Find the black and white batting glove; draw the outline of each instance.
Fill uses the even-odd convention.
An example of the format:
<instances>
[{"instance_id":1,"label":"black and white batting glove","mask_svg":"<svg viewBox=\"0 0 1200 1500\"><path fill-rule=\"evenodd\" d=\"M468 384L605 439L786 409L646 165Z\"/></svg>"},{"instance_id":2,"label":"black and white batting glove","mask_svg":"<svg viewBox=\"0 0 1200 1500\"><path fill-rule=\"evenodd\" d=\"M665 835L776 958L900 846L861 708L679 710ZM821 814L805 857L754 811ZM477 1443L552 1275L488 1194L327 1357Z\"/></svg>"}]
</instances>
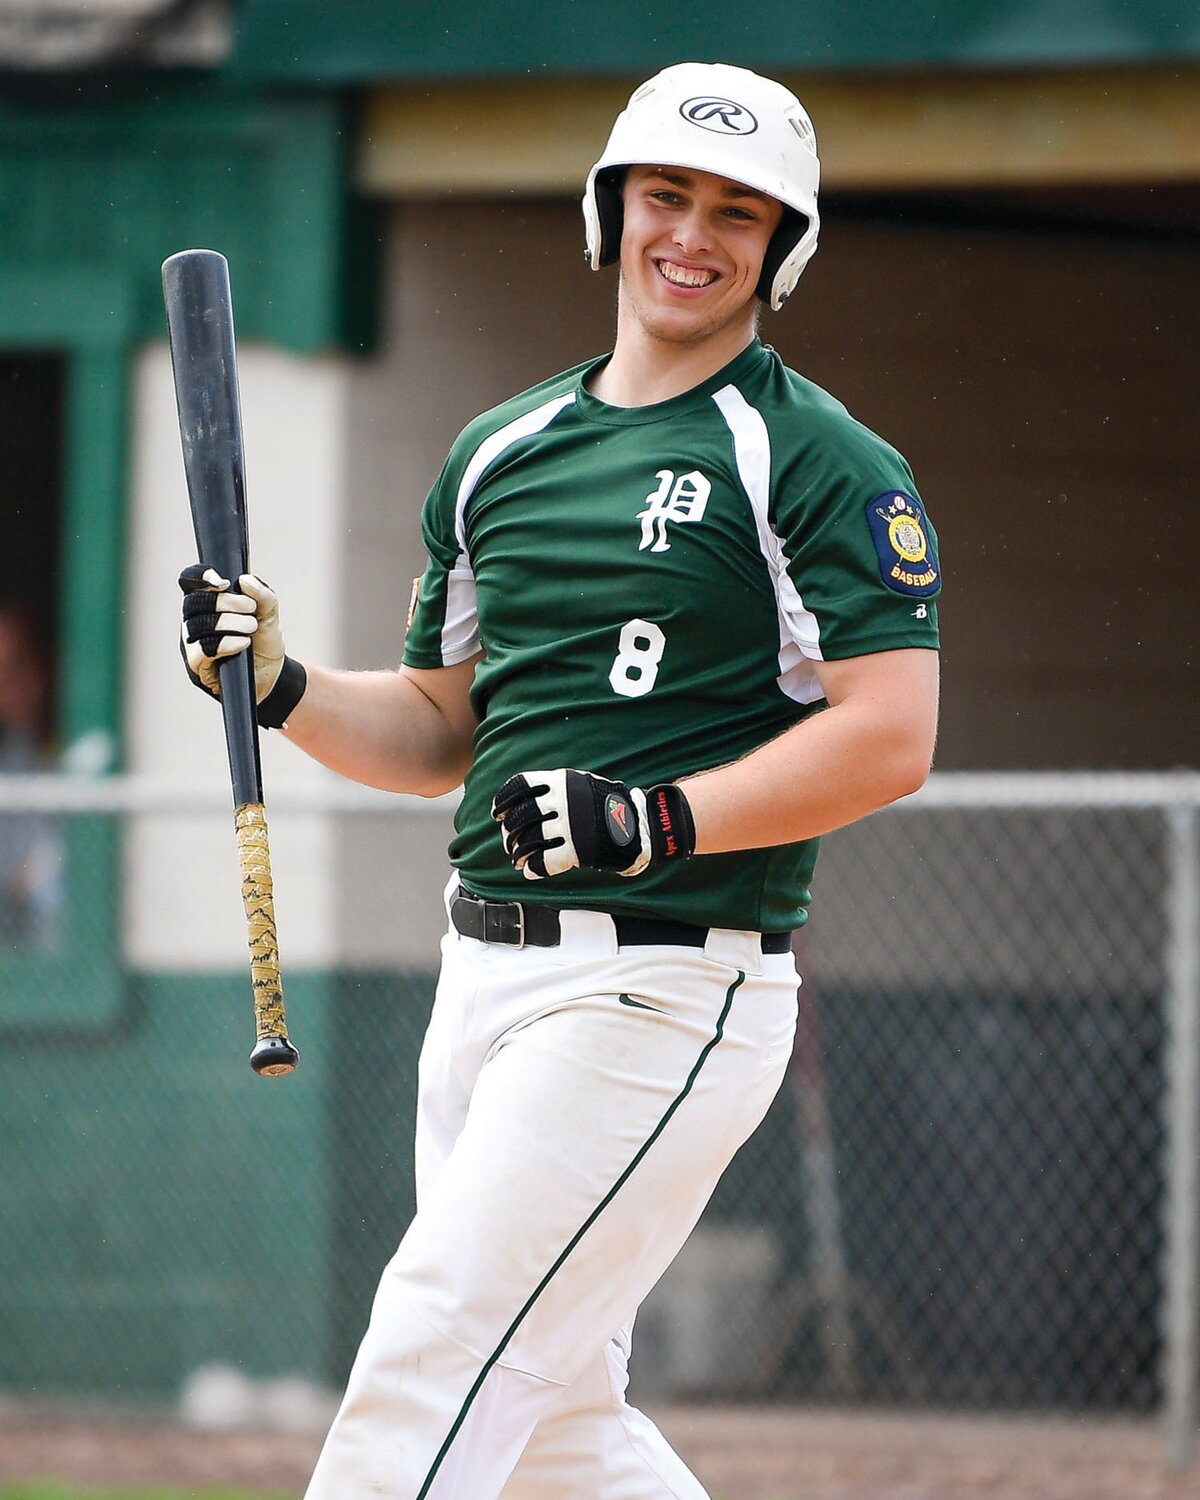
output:
<instances>
[{"instance_id":1,"label":"black and white batting glove","mask_svg":"<svg viewBox=\"0 0 1200 1500\"><path fill-rule=\"evenodd\" d=\"M579 867L611 871L630 878L668 860L689 858L695 851L695 829L690 807L680 786L666 783L642 789L572 768L549 771L530 771L510 777L499 789L492 806L492 816L502 824L505 851L527 879L542 879Z\"/></svg>"},{"instance_id":2,"label":"black and white batting glove","mask_svg":"<svg viewBox=\"0 0 1200 1500\"><path fill-rule=\"evenodd\" d=\"M220 697L218 664L252 647L258 722L264 727L281 728L304 693L308 679L303 665L286 655L279 622L277 597L268 585L254 575L242 574L238 581L240 592L231 591L231 584L214 569L199 562L184 569L178 577L183 594L180 648L191 682L214 698Z\"/></svg>"}]
</instances>

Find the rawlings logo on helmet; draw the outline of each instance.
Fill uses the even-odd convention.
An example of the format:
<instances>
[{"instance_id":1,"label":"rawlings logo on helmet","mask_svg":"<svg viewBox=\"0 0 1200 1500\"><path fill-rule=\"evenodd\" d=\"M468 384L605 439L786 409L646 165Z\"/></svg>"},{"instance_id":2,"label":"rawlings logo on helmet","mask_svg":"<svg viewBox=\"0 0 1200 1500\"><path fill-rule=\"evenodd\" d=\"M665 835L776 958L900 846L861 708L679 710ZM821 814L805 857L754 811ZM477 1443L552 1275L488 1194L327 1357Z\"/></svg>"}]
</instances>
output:
<instances>
[{"instance_id":1,"label":"rawlings logo on helmet","mask_svg":"<svg viewBox=\"0 0 1200 1500\"><path fill-rule=\"evenodd\" d=\"M679 113L692 124L715 133L738 136L750 135L758 129L758 121L750 110L732 100L713 96L699 96L684 101L679 108Z\"/></svg>"}]
</instances>

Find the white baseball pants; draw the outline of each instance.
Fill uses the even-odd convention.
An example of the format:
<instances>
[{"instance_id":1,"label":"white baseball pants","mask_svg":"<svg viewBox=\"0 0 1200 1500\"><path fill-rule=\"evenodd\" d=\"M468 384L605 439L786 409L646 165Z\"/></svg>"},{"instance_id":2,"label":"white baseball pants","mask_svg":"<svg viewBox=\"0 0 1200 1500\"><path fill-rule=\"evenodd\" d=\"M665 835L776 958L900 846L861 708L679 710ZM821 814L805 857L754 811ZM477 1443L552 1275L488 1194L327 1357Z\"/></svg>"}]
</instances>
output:
<instances>
[{"instance_id":1,"label":"white baseball pants","mask_svg":"<svg viewBox=\"0 0 1200 1500\"><path fill-rule=\"evenodd\" d=\"M647 1418L624 1401L629 1335L637 1307L681 1248L733 1155L760 1122L782 1080L794 1038L797 978L791 954L764 955L754 934L713 930L705 947L617 947L612 922L599 912L565 912L559 947L519 949L447 934L441 976L420 1063L417 1132L417 1214L382 1277L366 1333L305 1500L706 1500L706 1492Z\"/></svg>"}]
</instances>

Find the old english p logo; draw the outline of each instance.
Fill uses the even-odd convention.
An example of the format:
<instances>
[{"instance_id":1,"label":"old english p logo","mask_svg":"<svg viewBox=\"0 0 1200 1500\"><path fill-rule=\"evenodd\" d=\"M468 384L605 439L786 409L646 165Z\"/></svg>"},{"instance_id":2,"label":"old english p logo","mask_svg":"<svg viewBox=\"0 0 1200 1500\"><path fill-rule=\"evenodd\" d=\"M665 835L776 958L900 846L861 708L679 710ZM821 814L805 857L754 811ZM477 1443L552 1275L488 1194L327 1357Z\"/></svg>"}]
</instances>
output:
<instances>
[{"instance_id":1,"label":"old english p logo","mask_svg":"<svg viewBox=\"0 0 1200 1500\"><path fill-rule=\"evenodd\" d=\"M646 509L640 512L641 538L638 549L660 553L669 550L667 527L669 521L681 524L699 522L703 517L711 491L711 482L696 469L679 477L670 468L657 471L658 487L646 499Z\"/></svg>"}]
</instances>

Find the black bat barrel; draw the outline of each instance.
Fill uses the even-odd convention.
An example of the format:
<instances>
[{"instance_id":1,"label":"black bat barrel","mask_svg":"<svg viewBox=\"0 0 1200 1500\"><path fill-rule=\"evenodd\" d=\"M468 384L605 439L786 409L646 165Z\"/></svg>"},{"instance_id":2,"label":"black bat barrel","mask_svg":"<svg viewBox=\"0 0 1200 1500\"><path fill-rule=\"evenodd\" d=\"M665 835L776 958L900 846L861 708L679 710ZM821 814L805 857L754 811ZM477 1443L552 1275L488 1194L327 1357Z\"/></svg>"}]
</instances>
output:
<instances>
[{"instance_id":1,"label":"black bat barrel","mask_svg":"<svg viewBox=\"0 0 1200 1500\"><path fill-rule=\"evenodd\" d=\"M162 272L187 486L199 559L233 583L249 566L243 444L232 304L228 264L224 256L209 249L179 251L164 262ZM256 722L252 653L248 650L220 666L221 696L235 805L262 802L261 770Z\"/></svg>"}]
</instances>

